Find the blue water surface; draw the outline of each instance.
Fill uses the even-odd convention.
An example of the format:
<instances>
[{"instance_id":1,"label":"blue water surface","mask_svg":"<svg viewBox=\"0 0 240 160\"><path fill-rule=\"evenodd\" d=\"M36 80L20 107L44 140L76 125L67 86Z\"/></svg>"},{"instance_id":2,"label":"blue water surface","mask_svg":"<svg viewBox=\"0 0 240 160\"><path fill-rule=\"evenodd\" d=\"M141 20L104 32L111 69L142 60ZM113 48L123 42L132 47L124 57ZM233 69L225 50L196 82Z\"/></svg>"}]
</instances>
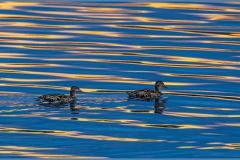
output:
<instances>
[{"instance_id":1,"label":"blue water surface","mask_svg":"<svg viewBox=\"0 0 240 160\"><path fill-rule=\"evenodd\" d=\"M240 143L239 138L240 125L239 121L240 115L239 101L240 37L239 17L240 3L232 1L222 2L130 2L108 2L50 1L46 2L32 1L25 2L13 1L1 1L0 6L0 134L0 158L15 158L24 157L47 158L87 158L91 157L132 158L239 158ZM69 94L70 87L74 85L79 87L85 92L77 94L78 102L74 105L67 104L60 106L43 106L34 100L41 94L54 93ZM163 95L159 100L148 101L128 100L126 91L147 88L154 89L154 85L157 80L162 80L170 89L162 89Z\"/></svg>"}]
</instances>

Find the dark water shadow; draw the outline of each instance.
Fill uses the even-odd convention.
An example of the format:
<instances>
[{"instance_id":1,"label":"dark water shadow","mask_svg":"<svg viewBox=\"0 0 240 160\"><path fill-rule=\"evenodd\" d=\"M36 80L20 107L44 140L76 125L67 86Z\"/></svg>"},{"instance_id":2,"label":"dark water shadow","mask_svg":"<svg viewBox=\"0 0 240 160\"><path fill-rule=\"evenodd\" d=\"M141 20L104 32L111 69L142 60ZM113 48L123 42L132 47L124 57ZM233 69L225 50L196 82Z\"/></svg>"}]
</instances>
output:
<instances>
[{"instance_id":1,"label":"dark water shadow","mask_svg":"<svg viewBox=\"0 0 240 160\"><path fill-rule=\"evenodd\" d=\"M76 102L71 102L70 104L70 108L71 114L79 114L79 110L81 109L77 108L76 107Z\"/></svg>"},{"instance_id":2,"label":"dark water shadow","mask_svg":"<svg viewBox=\"0 0 240 160\"><path fill-rule=\"evenodd\" d=\"M52 102L48 103L42 103L40 102L35 104L38 104L39 106L51 108L67 108L69 107L71 111L71 114L79 114L79 108L78 108L75 106L81 104L75 101L72 102L64 103L57 102L51 103Z\"/></svg>"},{"instance_id":3,"label":"dark water shadow","mask_svg":"<svg viewBox=\"0 0 240 160\"><path fill-rule=\"evenodd\" d=\"M164 109L165 109L165 104L167 101L167 99L162 100L158 99L155 99L154 107L155 109L154 113L161 114L162 114Z\"/></svg>"},{"instance_id":4,"label":"dark water shadow","mask_svg":"<svg viewBox=\"0 0 240 160\"><path fill-rule=\"evenodd\" d=\"M159 99L161 98L153 99L138 99L128 98L128 101L138 101L153 102L154 100L154 113L158 114L162 114L165 108L165 102L166 104L168 99ZM145 112L147 111L139 110L131 110L131 112Z\"/></svg>"}]
</instances>

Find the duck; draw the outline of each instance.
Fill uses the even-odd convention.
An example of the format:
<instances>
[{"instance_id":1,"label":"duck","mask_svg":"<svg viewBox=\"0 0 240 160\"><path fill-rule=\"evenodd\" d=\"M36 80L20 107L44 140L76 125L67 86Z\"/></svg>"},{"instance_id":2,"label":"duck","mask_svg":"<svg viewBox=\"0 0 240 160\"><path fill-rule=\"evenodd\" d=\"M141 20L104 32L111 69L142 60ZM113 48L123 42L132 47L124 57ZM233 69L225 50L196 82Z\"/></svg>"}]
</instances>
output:
<instances>
[{"instance_id":1,"label":"duck","mask_svg":"<svg viewBox=\"0 0 240 160\"><path fill-rule=\"evenodd\" d=\"M160 81L156 81L155 86L155 90L153 90L145 88L146 89L132 91L126 92L128 95L130 100L131 99L137 98L140 99L146 99L146 100L159 98L162 94L160 90L162 86L163 87L169 89L163 82L164 81L158 80Z\"/></svg>"},{"instance_id":2,"label":"duck","mask_svg":"<svg viewBox=\"0 0 240 160\"><path fill-rule=\"evenodd\" d=\"M72 86L70 90L70 95L60 94L48 94L42 95L37 98L37 101L40 101L42 103L65 103L72 102L76 101L76 92L84 92L76 86Z\"/></svg>"}]
</instances>

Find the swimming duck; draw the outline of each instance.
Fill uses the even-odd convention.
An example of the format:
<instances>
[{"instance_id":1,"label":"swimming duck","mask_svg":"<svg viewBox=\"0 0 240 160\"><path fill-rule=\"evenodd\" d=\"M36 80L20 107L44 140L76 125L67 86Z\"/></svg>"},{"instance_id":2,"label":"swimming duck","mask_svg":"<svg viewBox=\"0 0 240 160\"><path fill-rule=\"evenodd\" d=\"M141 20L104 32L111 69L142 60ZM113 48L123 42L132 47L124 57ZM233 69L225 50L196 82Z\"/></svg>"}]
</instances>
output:
<instances>
[{"instance_id":1,"label":"swimming duck","mask_svg":"<svg viewBox=\"0 0 240 160\"><path fill-rule=\"evenodd\" d=\"M76 86L72 86L70 90L70 96L62 94L46 94L41 96L37 98L37 100L43 103L65 103L72 102L76 100L76 92L83 92Z\"/></svg>"},{"instance_id":2,"label":"swimming duck","mask_svg":"<svg viewBox=\"0 0 240 160\"><path fill-rule=\"evenodd\" d=\"M130 99L134 98L145 99L154 99L159 98L162 94L160 90L161 86L162 87L169 89L168 88L162 81L156 81L155 86L155 90L147 89L137 90L129 92L126 93L128 94Z\"/></svg>"}]
</instances>

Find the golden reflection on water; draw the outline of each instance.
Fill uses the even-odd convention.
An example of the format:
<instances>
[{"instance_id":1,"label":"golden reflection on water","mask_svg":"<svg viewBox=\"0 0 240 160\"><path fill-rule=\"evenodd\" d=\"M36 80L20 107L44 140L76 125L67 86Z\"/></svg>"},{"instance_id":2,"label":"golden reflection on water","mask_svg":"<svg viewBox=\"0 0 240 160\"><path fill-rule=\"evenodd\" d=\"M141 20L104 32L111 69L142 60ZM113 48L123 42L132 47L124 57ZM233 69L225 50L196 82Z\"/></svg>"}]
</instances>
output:
<instances>
[{"instance_id":1,"label":"golden reflection on water","mask_svg":"<svg viewBox=\"0 0 240 160\"><path fill-rule=\"evenodd\" d=\"M128 64L134 65L138 65L155 66L173 67L180 68L217 68L226 69L239 70L240 68L236 67L228 66L205 65L197 64L185 64L167 63L161 63L149 61L142 61L124 60L118 60L100 59L86 59L78 58L80 59L74 58L76 59L66 58L48 58L43 60L50 61L82 61L87 62L110 63ZM166 73L165 75L167 75Z\"/></svg>"},{"instance_id":2,"label":"golden reflection on water","mask_svg":"<svg viewBox=\"0 0 240 160\"><path fill-rule=\"evenodd\" d=\"M31 6L36 6L40 4L36 2L2 2L0 3L0 7L1 9L10 10L18 10L18 7L24 6L22 7Z\"/></svg>"},{"instance_id":3,"label":"golden reflection on water","mask_svg":"<svg viewBox=\"0 0 240 160\"><path fill-rule=\"evenodd\" d=\"M42 50L104 50L104 48L88 47L76 47L60 46L37 46L21 45L17 45L7 44L9 45L5 44L7 45L0 45L2 47L9 47L16 48L27 49Z\"/></svg>"},{"instance_id":4,"label":"golden reflection on water","mask_svg":"<svg viewBox=\"0 0 240 160\"><path fill-rule=\"evenodd\" d=\"M96 75L78 74L61 73L45 72L40 72L16 70L5 70L1 69L0 72L5 73L19 74L36 75L47 75L55 77L62 77L72 79L86 79L94 81L107 82L119 82L124 83L141 84L154 84L154 82L144 81L140 79L131 78L121 77L110 75ZM173 85L188 86L197 85L201 85L201 83L189 83L171 82L166 82L166 85ZM16 87L19 84L0 84L3 85L7 86L10 85L16 85ZM33 88L33 85L31 84L23 84L22 86L28 86L32 85ZM9 80L10 81L15 79L9 79L5 78L5 80ZM34 85L37 86L42 86L40 85ZM19 86L21 86L22 85L20 83ZM53 86L50 87L54 88ZM34 81L33 79L32 81ZM46 84L45 86L47 86Z\"/></svg>"},{"instance_id":5,"label":"golden reflection on water","mask_svg":"<svg viewBox=\"0 0 240 160\"><path fill-rule=\"evenodd\" d=\"M225 151L225 149L232 150L240 150L240 148L239 143L227 143L216 142L212 143L207 143L210 145L215 145L213 146L208 146L204 147L196 146L180 146L176 148L188 149L195 148L193 149L202 150L220 150L224 149Z\"/></svg>"},{"instance_id":6,"label":"golden reflection on water","mask_svg":"<svg viewBox=\"0 0 240 160\"><path fill-rule=\"evenodd\" d=\"M198 20L200 21L190 20L179 20L163 19L156 18L140 17L132 17L132 19L133 19L140 22L148 22L163 23L197 23L195 24L201 23L199 24L204 23L209 23L206 21L202 21Z\"/></svg>"},{"instance_id":7,"label":"golden reflection on water","mask_svg":"<svg viewBox=\"0 0 240 160\"><path fill-rule=\"evenodd\" d=\"M81 117L75 118L66 118L56 117L52 117L48 119L55 120L72 120L76 121L89 122L94 122L109 123L126 123L135 122L139 122L135 120L116 119L99 119L83 118L79 118Z\"/></svg>"},{"instance_id":8,"label":"golden reflection on water","mask_svg":"<svg viewBox=\"0 0 240 160\"><path fill-rule=\"evenodd\" d=\"M218 149L216 150L222 149L237 150L239 150L240 148L240 147L239 143L230 143L214 142L209 142L211 143L207 143L207 145L215 145L213 146L207 146L203 147L199 146L180 146L176 148L188 149L192 148L200 150L214 150Z\"/></svg>"},{"instance_id":9,"label":"golden reflection on water","mask_svg":"<svg viewBox=\"0 0 240 160\"><path fill-rule=\"evenodd\" d=\"M212 37L221 38L236 38L240 36L239 33L228 32L214 31L210 31L194 30L190 30L184 29L186 30L181 29L177 29L173 31L184 33L198 34ZM221 51L221 50L225 50L223 49L215 49ZM229 51L231 51L230 49Z\"/></svg>"},{"instance_id":10,"label":"golden reflection on water","mask_svg":"<svg viewBox=\"0 0 240 160\"><path fill-rule=\"evenodd\" d=\"M13 112L26 111L37 110L32 108L28 108L26 109L17 109L5 110L1 110L0 113L6 113ZM0 104L3 104L1 102L0 100Z\"/></svg>"},{"instance_id":11,"label":"golden reflection on water","mask_svg":"<svg viewBox=\"0 0 240 160\"><path fill-rule=\"evenodd\" d=\"M77 51L70 51L70 53L75 53L83 55L83 54L90 55L103 55L120 56L129 56L146 57L151 57L170 60L173 61L190 62L204 63L211 64L219 64L236 65L240 65L240 62L238 61L227 61L211 59L203 58L186 57L178 56L169 56L158 54L157 55L153 54L140 53L130 52L95 52L97 51L89 52L85 51L81 52ZM97 42L96 45L98 44ZM117 45L119 44L114 44ZM213 43L215 43L214 41Z\"/></svg>"},{"instance_id":12,"label":"golden reflection on water","mask_svg":"<svg viewBox=\"0 0 240 160\"><path fill-rule=\"evenodd\" d=\"M165 93L171 94L176 96L180 96L193 97L207 98L214 99L224 100L233 101L240 101L240 100L239 96L229 96L217 95L201 94L192 93L180 92L173 92L168 91Z\"/></svg>"},{"instance_id":13,"label":"golden reflection on water","mask_svg":"<svg viewBox=\"0 0 240 160\"><path fill-rule=\"evenodd\" d=\"M184 117L200 117L205 118L203 117L208 118L216 117L221 118L239 118L240 116L240 114L233 114L229 115L227 114L210 114L200 113L184 112L169 112L165 111L164 114L167 115L171 116Z\"/></svg>"},{"instance_id":14,"label":"golden reflection on water","mask_svg":"<svg viewBox=\"0 0 240 160\"><path fill-rule=\"evenodd\" d=\"M186 148L184 149L192 148L196 148L198 146L180 146L176 148Z\"/></svg>"},{"instance_id":15,"label":"golden reflection on water","mask_svg":"<svg viewBox=\"0 0 240 160\"><path fill-rule=\"evenodd\" d=\"M23 94L20 92L12 92L0 91L0 93L2 96L5 95L18 94Z\"/></svg>"},{"instance_id":16,"label":"golden reflection on water","mask_svg":"<svg viewBox=\"0 0 240 160\"><path fill-rule=\"evenodd\" d=\"M239 29L239 27L237 26L197 26L183 25L185 26L179 25L138 25L105 25L105 26L117 28L124 28L135 29L154 30L159 30L171 32L177 32L190 34L194 34L194 37L193 35L184 37L187 38L196 38L201 37L198 35L204 36L222 38L235 38L239 36L239 33L237 32L223 32L219 31L195 30L191 30L188 28L198 28L217 29L227 29L225 28L234 29ZM219 49L219 48L215 50L216 51L224 51L224 49ZM214 50L213 49L209 49L209 51L214 51ZM178 37L181 38L181 37L182 36ZM174 38L173 36L172 38ZM175 38L177 38L176 36ZM226 49L225 51L227 51Z\"/></svg>"},{"instance_id":17,"label":"golden reflection on water","mask_svg":"<svg viewBox=\"0 0 240 160\"><path fill-rule=\"evenodd\" d=\"M129 123L131 124L124 124L122 125L133 126L143 127L156 128L161 128L176 129L209 129L209 127L203 126L194 125L184 124L133 124Z\"/></svg>"},{"instance_id":18,"label":"golden reflection on water","mask_svg":"<svg viewBox=\"0 0 240 160\"><path fill-rule=\"evenodd\" d=\"M239 29L240 27L238 26L210 26L206 25L202 26L192 25L132 25L116 24L111 24L107 25L102 25L105 26L113 28L122 28L137 29L152 30L156 30L173 31L174 33L175 29L180 29L193 28L197 28L214 29L224 29L228 28L233 29ZM193 38L196 36L191 36L189 37ZM198 36L197 38L199 38Z\"/></svg>"},{"instance_id":19,"label":"golden reflection on water","mask_svg":"<svg viewBox=\"0 0 240 160\"><path fill-rule=\"evenodd\" d=\"M20 87L39 88L45 88L54 89L65 90L69 91L70 88L69 87L59 86L48 85L34 84L20 84L0 83L0 86L16 86ZM112 93L126 93L128 91L133 91L131 90L119 90L103 89L85 88L80 87L83 92L89 92ZM32 80L26 79L6 79L2 78L0 80L7 81L16 81L18 80L22 82L43 82L60 81L57 79L30 79ZM179 85L182 86L189 86L200 85L198 84L185 84L183 83ZM168 83L170 84L165 83L165 84L170 86L175 84L173 83ZM179 94L180 95L182 96L185 94ZM118 82L125 83L121 81L120 81ZM165 92L168 93L173 93L171 92ZM174 85L178 85L178 83L177 83ZM113 81L111 82L115 82L117 81ZM175 94L175 95L179 95L177 94ZM212 97L210 96L209 96L210 98ZM105 82L107 81L106 79ZM199 97L201 97L200 95ZM203 95L202 97L204 97Z\"/></svg>"},{"instance_id":20,"label":"golden reflection on water","mask_svg":"<svg viewBox=\"0 0 240 160\"><path fill-rule=\"evenodd\" d=\"M101 157L81 156L69 155L65 154L67 155L61 154L48 154L40 153L25 151L24 152L20 151L14 151L16 150L10 151L1 151L0 149L0 153L3 154L18 155L30 157L45 158L103 158L105 157Z\"/></svg>"},{"instance_id":21,"label":"golden reflection on water","mask_svg":"<svg viewBox=\"0 0 240 160\"><path fill-rule=\"evenodd\" d=\"M240 127L240 123L220 123L220 125L227 126L231 126Z\"/></svg>"},{"instance_id":22,"label":"golden reflection on water","mask_svg":"<svg viewBox=\"0 0 240 160\"><path fill-rule=\"evenodd\" d=\"M217 44L221 44L234 45L240 45L240 42L236 41L219 41L205 40L201 40L198 42L205 43Z\"/></svg>"},{"instance_id":23,"label":"golden reflection on water","mask_svg":"<svg viewBox=\"0 0 240 160\"><path fill-rule=\"evenodd\" d=\"M198 14L196 15L204 17L210 20L234 20L239 21L240 19L239 20L238 14ZM230 10L228 11L240 12L240 10Z\"/></svg>"},{"instance_id":24,"label":"golden reflection on water","mask_svg":"<svg viewBox=\"0 0 240 160\"><path fill-rule=\"evenodd\" d=\"M0 63L1 67L12 68L16 68L31 67L29 68L38 67L66 67L66 65L52 64L47 64L41 63L43 64L31 63ZM11 79L10 77L9 79Z\"/></svg>"},{"instance_id":25,"label":"golden reflection on water","mask_svg":"<svg viewBox=\"0 0 240 160\"><path fill-rule=\"evenodd\" d=\"M103 13L149 13L152 11L144 10L129 9L121 8L108 8L100 7L102 8L94 7L76 7L74 8L78 9L79 12L83 12L98 13L98 12ZM62 5L61 7L63 7Z\"/></svg>"},{"instance_id":26,"label":"golden reflection on water","mask_svg":"<svg viewBox=\"0 0 240 160\"><path fill-rule=\"evenodd\" d=\"M131 19L131 21L135 20L141 22L156 22L173 23L208 23L204 21L184 20L177 20L161 19L155 18L143 17L131 15L131 16L125 14L119 13L115 14L107 12L108 13L104 12L92 13L91 12L85 13L87 14L80 12L81 13L71 12L62 12L44 11L34 11L28 10L28 12L38 13L42 14L59 15L78 16L80 16L90 18L112 18L110 16L115 19ZM160 4L158 3L154 3L154 5ZM136 6L140 5L136 3L135 6ZM144 11L140 13L145 13ZM106 17L106 14L108 15L107 16L109 17ZM103 22L103 20L98 20L101 21ZM150 2L150 6L152 6L151 4ZM101 13L100 15L98 14ZM103 16L104 14L105 16ZM93 21L92 19L91 21ZM190 5L191 7L191 4ZM95 21L96 23L96 20Z\"/></svg>"},{"instance_id":27,"label":"golden reflection on water","mask_svg":"<svg viewBox=\"0 0 240 160\"><path fill-rule=\"evenodd\" d=\"M27 79L13 78L0 78L0 81L4 81L19 82L44 82L59 81L63 81L59 79L38 79L40 78L32 79ZM10 86L12 85L8 85L0 84L0 86ZM15 86L19 86L21 85L17 85Z\"/></svg>"},{"instance_id":28,"label":"golden reflection on water","mask_svg":"<svg viewBox=\"0 0 240 160\"><path fill-rule=\"evenodd\" d=\"M214 146L210 147L200 147L196 149L205 150L219 149L230 149L233 150L231 149L236 150L236 149L240 150L240 147L236 147L224 146Z\"/></svg>"},{"instance_id":29,"label":"golden reflection on water","mask_svg":"<svg viewBox=\"0 0 240 160\"><path fill-rule=\"evenodd\" d=\"M30 157L45 158L105 158L103 157L96 157L84 156L80 156L64 154L57 154L39 153L37 152L36 151L47 150L57 150L57 148L42 148L32 147L14 146L0 146L0 154L4 154L17 155ZM32 152L28 152L30 151L34 151L36 152Z\"/></svg>"},{"instance_id":30,"label":"golden reflection on water","mask_svg":"<svg viewBox=\"0 0 240 160\"><path fill-rule=\"evenodd\" d=\"M99 140L110 141L117 141L134 142L164 142L165 140L152 139L128 138L117 137L98 135L87 135L77 131L69 131L51 130L38 130L28 129L14 128L0 127L0 132L5 133L17 133L34 134L43 134L60 137L76 138L85 139Z\"/></svg>"},{"instance_id":31,"label":"golden reflection on water","mask_svg":"<svg viewBox=\"0 0 240 160\"><path fill-rule=\"evenodd\" d=\"M118 4L112 3L82 3L83 6L104 6L111 7L115 6L122 7L140 7L141 6L146 7L156 8L173 9L181 9L186 10L186 9L190 10L194 10L211 11L227 11L225 7L216 6L208 4L190 3L175 3L157 2L152 2L148 3L116 3ZM60 6L63 7L65 6Z\"/></svg>"},{"instance_id":32,"label":"golden reflection on water","mask_svg":"<svg viewBox=\"0 0 240 160\"><path fill-rule=\"evenodd\" d=\"M16 146L0 146L0 149L9 149L24 150L52 150L57 148L44 148L30 147Z\"/></svg>"},{"instance_id":33,"label":"golden reflection on water","mask_svg":"<svg viewBox=\"0 0 240 160\"><path fill-rule=\"evenodd\" d=\"M20 57L27 56L27 54L11 53L1 53L0 56L0 58L9 58Z\"/></svg>"},{"instance_id":34,"label":"golden reflection on water","mask_svg":"<svg viewBox=\"0 0 240 160\"><path fill-rule=\"evenodd\" d=\"M236 39L240 37L239 26L234 25L239 19L238 14L240 10L235 6L220 5L211 3L202 4L197 3L103 3L51 2L1 2L0 7L3 11L0 15L1 20L0 45L3 49L0 56L4 61L0 63L1 68L0 86L8 91L1 91L0 96L13 97L25 94L21 92L11 92L12 88L28 87L32 89L41 88L62 90L66 93L69 93L68 81L87 81L87 83L104 82L101 90L93 84L93 88L80 88L85 92L89 92L108 93L121 93L124 98L82 98L86 94L81 94L80 102L91 102L98 106L86 105L82 103L78 106L81 114L95 116L90 118L76 116L72 117L59 115L68 110L69 106L62 108L54 108L55 111L48 112L49 108L28 102L24 104L16 101L0 100L0 104L10 108L0 110L2 118L39 118L59 124L63 121L76 124L82 123L108 125L114 125L128 127L134 131L147 129L162 130L170 130L174 135L179 131L185 133L191 130L203 132L200 136L217 137L228 136L233 133L221 134L217 128L224 127L234 127L238 128L240 124L233 120L240 117L237 106L206 105L198 104L187 100L181 101L181 96L186 98L193 97L200 101L203 97L209 100L226 100L234 103L240 101L240 97L235 94L235 90L227 91L215 87L223 82L239 83L240 78L235 73L239 69L240 61L231 57L237 57L239 43ZM182 149L211 150L218 149L240 150L240 143L209 142L202 146L199 145L199 140L185 142L181 141L176 141L177 137L170 141L149 136L140 138L132 137L127 134L121 136L111 136L99 135L95 133L89 134L77 130L82 128L72 128L72 131L57 130L53 128L44 130L15 128L0 126L0 133L23 134L32 134L38 137L42 135L52 137L54 141L59 137L65 138L104 141L129 142L147 142L156 143L163 142L170 143L181 142L177 148ZM127 90L113 89L106 83L116 83L113 85L137 84L139 88L143 85L154 87L153 75L160 79L168 78L163 82L168 86L172 86L169 91L164 90L163 93L179 99L173 99L179 110L170 105L159 115L153 115L155 106L152 101L145 104L153 105L148 108L142 102L139 109L138 101L132 105L125 105L127 97L123 96ZM59 148L48 148L40 147L1 145L0 154L27 156L42 158L90 158L77 155L54 154L38 152L38 150L55 150ZM155 117L159 118L164 117L172 119L186 117L187 123L170 123L148 118ZM212 124L205 123L195 124L189 120L196 118L211 119ZM130 117L114 117L114 119L103 117L108 112L122 114ZM101 65L114 64L113 68L101 68ZM168 9L172 15L158 14ZM114 102L124 103L112 108ZM215 71L229 71L226 75ZM74 72L69 73L61 69L70 69ZM104 101L112 104L100 106ZM19 68L15 70L9 70L5 68ZM133 116L139 116L138 120L134 120ZM145 74L142 77L134 74ZM186 145L182 143L195 143ZM205 89L199 89L201 85ZM81 69L80 74L77 69ZM213 88L209 85L214 84ZM142 69L137 71L138 67ZM190 86L199 86L195 88ZM226 119L230 121L221 121ZM178 14L177 18L174 14Z\"/></svg>"},{"instance_id":35,"label":"golden reflection on water","mask_svg":"<svg viewBox=\"0 0 240 160\"><path fill-rule=\"evenodd\" d=\"M208 145L215 145L213 146L199 147L199 146L194 149L205 150L214 150L218 149L216 150L223 149L236 150L240 150L240 143L230 143L214 142L210 142L212 143L208 143Z\"/></svg>"},{"instance_id":36,"label":"golden reflection on water","mask_svg":"<svg viewBox=\"0 0 240 160\"><path fill-rule=\"evenodd\" d=\"M98 75L82 74L75 74L65 73L43 72L30 71L16 70L5 70L1 69L0 72L4 73L8 73L23 74L44 75L53 76L69 78L74 79L78 78L81 79L94 79L98 80L102 79L107 80L113 80L113 79L125 81L138 81L141 79L131 78L119 77L111 75Z\"/></svg>"},{"instance_id":37,"label":"golden reflection on water","mask_svg":"<svg viewBox=\"0 0 240 160\"><path fill-rule=\"evenodd\" d=\"M112 7L117 6L113 3L109 4L105 3L104 8L102 4L103 3L97 4L99 3L94 3L95 4L97 5L92 5L93 3L84 3L83 2L81 6L65 5L68 4L73 4L72 2L66 3L64 3L61 5L60 6L61 2L57 2L58 5L53 5L56 3L50 2L52 3L48 2L49 3L44 2L39 5L40 7L53 8L71 9L75 9L77 12L82 13L80 12L95 13L150 13L153 11L139 9L137 8L133 9L129 8L120 8L119 5L118 6L119 8L114 8ZM102 6L101 8L95 6ZM76 4L78 4L77 2ZM122 5L121 3L120 5Z\"/></svg>"},{"instance_id":38,"label":"golden reflection on water","mask_svg":"<svg viewBox=\"0 0 240 160\"><path fill-rule=\"evenodd\" d=\"M9 19L30 19L45 20L60 21L67 22L71 21L80 22L98 22L103 23L114 22L118 23L123 22L129 22L126 20L105 20L91 19L75 18L64 18L52 17L36 16L21 15L17 14L16 15L12 14L0 14L0 18Z\"/></svg>"},{"instance_id":39,"label":"golden reflection on water","mask_svg":"<svg viewBox=\"0 0 240 160\"><path fill-rule=\"evenodd\" d=\"M102 36L113 37L130 37L134 38L132 37L143 38L157 38L166 37L170 37L172 36L156 35L142 35L130 34L126 34L115 32L99 31L91 31L75 30L61 30L57 32L64 33L70 33L81 34L96 35ZM132 47L135 48L135 46Z\"/></svg>"},{"instance_id":40,"label":"golden reflection on water","mask_svg":"<svg viewBox=\"0 0 240 160\"><path fill-rule=\"evenodd\" d=\"M170 58L173 61L191 62L203 63L214 64L220 64L235 65L240 65L240 62L238 61L229 61L215 60L211 59L199 58L186 57L174 56L173 57L169 56L169 60Z\"/></svg>"},{"instance_id":41,"label":"golden reflection on water","mask_svg":"<svg viewBox=\"0 0 240 160\"><path fill-rule=\"evenodd\" d=\"M69 87L59 86L48 85L34 84L13 84L7 83L9 84L0 83L0 86L16 86L21 87L38 88L45 88L54 89L65 90L69 91L70 89ZM121 90L115 90L103 89L99 89L83 88L81 86L81 90L84 92L99 92L103 93L104 92L111 93L109 92L114 93L112 92L120 93L124 93L127 91ZM19 79L23 82L37 82L58 81L57 79L41 79L43 80L39 79L35 79L29 80ZM5 92L8 93L19 93L17 92ZM12 80L6 80L9 81L14 81Z\"/></svg>"},{"instance_id":42,"label":"golden reflection on water","mask_svg":"<svg viewBox=\"0 0 240 160\"><path fill-rule=\"evenodd\" d=\"M26 22L0 22L0 27L7 26L25 27L29 27L42 28L81 28L84 26L76 25L52 25L44 24L44 25L42 24ZM16 39L15 41L17 41Z\"/></svg>"},{"instance_id":43,"label":"golden reflection on water","mask_svg":"<svg viewBox=\"0 0 240 160\"><path fill-rule=\"evenodd\" d=\"M193 10L197 9L204 8L204 11L207 6L208 5L203 4L186 4L182 5L184 4L172 3L139 3L136 5L141 5L149 7L158 8L176 9L195 9Z\"/></svg>"},{"instance_id":44,"label":"golden reflection on water","mask_svg":"<svg viewBox=\"0 0 240 160\"><path fill-rule=\"evenodd\" d=\"M210 107L204 107L190 106L184 106L183 108L197 109L202 110L214 110L227 111L240 110L240 109L236 108L224 108Z\"/></svg>"},{"instance_id":45,"label":"golden reflection on water","mask_svg":"<svg viewBox=\"0 0 240 160\"><path fill-rule=\"evenodd\" d=\"M89 13L73 12L65 12L61 11L63 12L51 11L40 11L32 10L28 10L28 12L35 13L43 14L52 15L60 15L75 16L91 17L92 16L96 18L99 18L99 16L108 16L105 18L110 17L115 18L119 19L117 18L123 18L119 16L126 16L126 14L121 13L117 13L117 14L113 12L111 13Z\"/></svg>"},{"instance_id":46,"label":"golden reflection on water","mask_svg":"<svg viewBox=\"0 0 240 160\"><path fill-rule=\"evenodd\" d=\"M45 88L54 89L65 90L69 91L70 89L70 87L58 86L48 85L32 84L11 84L7 83L9 84L0 83L0 86L12 86L25 87L34 88L32 87L37 88ZM94 89L82 88L80 89L83 90L85 92L95 92L98 90ZM29 81L33 82L48 81L45 79L41 80L37 79L35 80L26 80L26 82L30 82ZM54 80L48 80L51 81L56 81Z\"/></svg>"},{"instance_id":47,"label":"golden reflection on water","mask_svg":"<svg viewBox=\"0 0 240 160\"><path fill-rule=\"evenodd\" d=\"M185 74L169 73L161 73L162 75L176 77L187 77L196 78L207 79L211 79L224 81L233 82L239 82L240 78L240 77L228 76L212 75L195 74Z\"/></svg>"},{"instance_id":48,"label":"golden reflection on water","mask_svg":"<svg viewBox=\"0 0 240 160\"><path fill-rule=\"evenodd\" d=\"M197 4L191 3L192 4L186 3L159 3L153 2L155 3L136 3L135 5L145 6L150 7L157 8L174 9L190 10L194 10L211 11L234 11L235 13L235 10L231 10L227 8L218 6L214 6L210 4L199 4L195 3Z\"/></svg>"},{"instance_id":49,"label":"golden reflection on water","mask_svg":"<svg viewBox=\"0 0 240 160\"><path fill-rule=\"evenodd\" d=\"M35 34L25 33L9 32L0 32L0 36L3 37L8 37L17 38L15 37L22 38L38 38L43 39L41 38L56 39L60 39L73 38L73 36L62 35L58 35L44 34Z\"/></svg>"}]
</instances>

